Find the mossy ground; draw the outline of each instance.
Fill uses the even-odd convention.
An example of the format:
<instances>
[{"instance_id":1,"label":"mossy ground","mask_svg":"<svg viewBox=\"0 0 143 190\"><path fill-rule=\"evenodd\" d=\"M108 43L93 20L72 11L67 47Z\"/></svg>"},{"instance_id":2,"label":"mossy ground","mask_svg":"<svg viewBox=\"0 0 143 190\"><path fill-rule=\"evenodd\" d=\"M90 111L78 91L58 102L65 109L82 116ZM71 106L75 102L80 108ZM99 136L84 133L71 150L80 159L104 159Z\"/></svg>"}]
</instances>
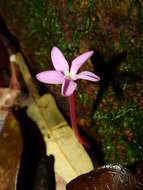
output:
<instances>
[{"instance_id":1,"label":"mossy ground","mask_svg":"<svg viewBox=\"0 0 143 190\"><path fill-rule=\"evenodd\" d=\"M117 78L122 88L123 92L122 97L118 98L110 86L104 93L102 100L97 110L91 110L98 93L99 85L90 84L87 82L80 82L80 86L77 93L77 109L85 108L81 113L77 112L80 119L84 118L89 121L94 118L94 126L100 137L106 162L117 161L124 164L129 164L139 160L143 160L142 148L143 126L143 109L142 98L143 92L142 88L143 66L143 32L142 28L143 22L143 8L142 1L130 0L132 1L98 0L81 1L63 0L56 1L44 0L12 0L0 0L0 9L11 31L20 41L21 49L34 61L29 63L34 73L38 72L42 70L52 68L50 57L50 50L55 45L61 49L70 62L73 57L82 52L89 49L94 49L102 53L104 58L107 62L113 56L123 51L127 52L126 60L121 63L119 71L125 73L122 78ZM58 96L57 100L61 101L59 88L52 87L52 92ZM86 67L93 71L93 65L89 62ZM64 104L60 103L60 104L64 111Z\"/></svg>"}]
</instances>

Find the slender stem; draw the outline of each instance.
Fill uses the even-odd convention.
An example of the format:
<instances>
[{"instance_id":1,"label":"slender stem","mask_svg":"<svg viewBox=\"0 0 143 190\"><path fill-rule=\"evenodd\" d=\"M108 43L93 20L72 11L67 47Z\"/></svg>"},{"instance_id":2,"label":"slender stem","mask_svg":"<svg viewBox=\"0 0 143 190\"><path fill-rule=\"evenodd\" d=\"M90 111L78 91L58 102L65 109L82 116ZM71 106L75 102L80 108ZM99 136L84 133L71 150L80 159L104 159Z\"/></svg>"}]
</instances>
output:
<instances>
[{"instance_id":1,"label":"slender stem","mask_svg":"<svg viewBox=\"0 0 143 190\"><path fill-rule=\"evenodd\" d=\"M80 143L84 145L85 145L86 148L90 148L90 146L87 140L80 135L76 122L75 106L74 94L74 93L69 97L70 109L70 115L72 128L75 134L75 135L79 142Z\"/></svg>"}]
</instances>

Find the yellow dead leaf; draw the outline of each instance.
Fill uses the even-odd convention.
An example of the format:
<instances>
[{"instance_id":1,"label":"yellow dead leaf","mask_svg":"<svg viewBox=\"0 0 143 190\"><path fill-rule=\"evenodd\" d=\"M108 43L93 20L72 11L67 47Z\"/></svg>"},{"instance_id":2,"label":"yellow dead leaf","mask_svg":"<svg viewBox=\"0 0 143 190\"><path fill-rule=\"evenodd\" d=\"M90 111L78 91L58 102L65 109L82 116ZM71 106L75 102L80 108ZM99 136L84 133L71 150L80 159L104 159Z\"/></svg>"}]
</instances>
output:
<instances>
[{"instance_id":1,"label":"yellow dead leaf","mask_svg":"<svg viewBox=\"0 0 143 190\"><path fill-rule=\"evenodd\" d=\"M93 168L92 162L87 154L81 144L78 143L71 128L70 128L60 112L59 111L53 98L50 94L47 94L43 96L37 101L37 105L33 103L28 109L27 113L32 119L32 120L36 122L39 127L40 128L45 140L47 148L47 152L48 156L50 154L54 155L55 159L55 171L61 176L62 176L65 181L68 182L80 175L88 172L92 170Z\"/></svg>"}]
</instances>

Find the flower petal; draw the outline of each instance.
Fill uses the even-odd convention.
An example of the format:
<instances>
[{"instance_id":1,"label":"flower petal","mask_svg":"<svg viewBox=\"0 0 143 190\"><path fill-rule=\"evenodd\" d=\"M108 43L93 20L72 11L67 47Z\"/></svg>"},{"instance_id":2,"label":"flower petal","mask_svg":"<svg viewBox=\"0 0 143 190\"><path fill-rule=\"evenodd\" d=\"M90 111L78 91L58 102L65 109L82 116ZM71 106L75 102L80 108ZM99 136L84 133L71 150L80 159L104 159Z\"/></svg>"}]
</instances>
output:
<instances>
[{"instance_id":1,"label":"flower petal","mask_svg":"<svg viewBox=\"0 0 143 190\"><path fill-rule=\"evenodd\" d=\"M94 51L90 51L85 53L84 53L73 60L72 63L70 71L71 73L76 74L81 66L82 66L84 62L85 62L93 55Z\"/></svg>"},{"instance_id":2,"label":"flower petal","mask_svg":"<svg viewBox=\"0 0 143 190\"><path fill-rule=\"evenodd\" d=\"M83 79L95 82L100 80L100 77L99 77L93 73L88 71L85 71L81 72L79 74L75 75L75 76L74 80L81 79Z\"/></svg>"},{"instance_id":3,"label":"flower petal","mask_svg":"<svg viewBox=\"0 0 143 190\"><path fill-rule=\"evenodd\" d=\"M51 51L51 57L53 64L53 65L55 69L55 70L60 71L64 71L62 72L69 71L69 67L68 63L65 58L61 51L56 47L53 47Z\"/></svg>"},{"instance_id":4,"label":"flower petal","mask_svg":"<svg viewBox=\"0 0 143 190\"><path fill-rule=\"evenodd\" d=\"M62 95L65 96L70 96L75 90L77 86L77 83L72 80L65 79L63 84L62 85Z\"/></svg>"},{"instance_id":5,"label":"flower petal","mask_svg":"<svg viewBox=\"0 0 143 190\"><path fill-rule=\"evenodd\" d=\"M62 84L64 80L64 75L59 71L43 71L45 72L38 73L36 76L37 79L41 82L49 84Z\"/></svg>"}]
</instances>

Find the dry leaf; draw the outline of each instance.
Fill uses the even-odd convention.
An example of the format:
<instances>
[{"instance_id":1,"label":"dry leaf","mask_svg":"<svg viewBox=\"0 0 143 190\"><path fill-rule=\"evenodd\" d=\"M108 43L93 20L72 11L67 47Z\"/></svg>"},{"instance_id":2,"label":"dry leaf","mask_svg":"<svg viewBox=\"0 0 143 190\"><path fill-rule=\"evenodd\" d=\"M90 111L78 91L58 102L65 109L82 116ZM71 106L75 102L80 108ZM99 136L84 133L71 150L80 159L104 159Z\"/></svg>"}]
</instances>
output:
<instances>
[{"instance_id":1,"label":"dry leaf","mask_svg":"<svg viewBox=\"0 0 143 190\"><path fill-rule=\"evenodd\" d=\"M11 106L12 108L12 104L13 105L16 98L20 93L20 90L16 90L8 88L0 88L0 101L1 99L0 104L0 110L6 110L8 111Z\"/></svg>"},{"instance_id":2,"label":"dry leaf","mask_svg":"<svg viewBox=\"0 0 143 190\"><path fill-rule=\"evenodd\" d=\"M64 181L62 177L57 174L56 175L56 190L66 190L66 182Z\"/></svg>"},{"instance_id":3,"label":"dry leaf","mask_svg":"<svg viewBox=\"0 0 143 190\"><path fill-rule=\"evenodd\" d=\"M21 157L23 146L23 141L21 131L19 125L19 124L12 113L10 112L5 123L5 125L2 132L0 140L0 190L16 190L17 178L18 173L20 165Z\"/></svg>"},{"instance_id":4,"label":"dry leaf","mask_svg":"<svg viewBox=\"0 0 143 190\"><path fill-rule=\"evenodd\" d=\"M8 88L0 88L0 101L1 99L0 104L0 134L4 126L4 124L10 109L14 103L14 102L16 98L20 93L20 91L19 90L15 90Z\"/></svg>"},{"instance_id":5,"label":"dry leaf","mask_svg":"<svg viewBox=\"0 0 143 190\"><path fill-rule=\"evenodd\" d=\"M89 157L85 151L81 144L78 143L76 138L75 137L71 128L70 128L60 112L59 111L53 98L50 94L47 94L43 96L37 102L37 104L30 105L27 112L31 119L36 122L40 129L44 137L46 143L47 149L47 154L50 155L50 154L54 155L55 159L55 169L56 173L60 176L67 182L68 182L78 176L92 170L93 166Z\"/></svg>"}]
</instances>

